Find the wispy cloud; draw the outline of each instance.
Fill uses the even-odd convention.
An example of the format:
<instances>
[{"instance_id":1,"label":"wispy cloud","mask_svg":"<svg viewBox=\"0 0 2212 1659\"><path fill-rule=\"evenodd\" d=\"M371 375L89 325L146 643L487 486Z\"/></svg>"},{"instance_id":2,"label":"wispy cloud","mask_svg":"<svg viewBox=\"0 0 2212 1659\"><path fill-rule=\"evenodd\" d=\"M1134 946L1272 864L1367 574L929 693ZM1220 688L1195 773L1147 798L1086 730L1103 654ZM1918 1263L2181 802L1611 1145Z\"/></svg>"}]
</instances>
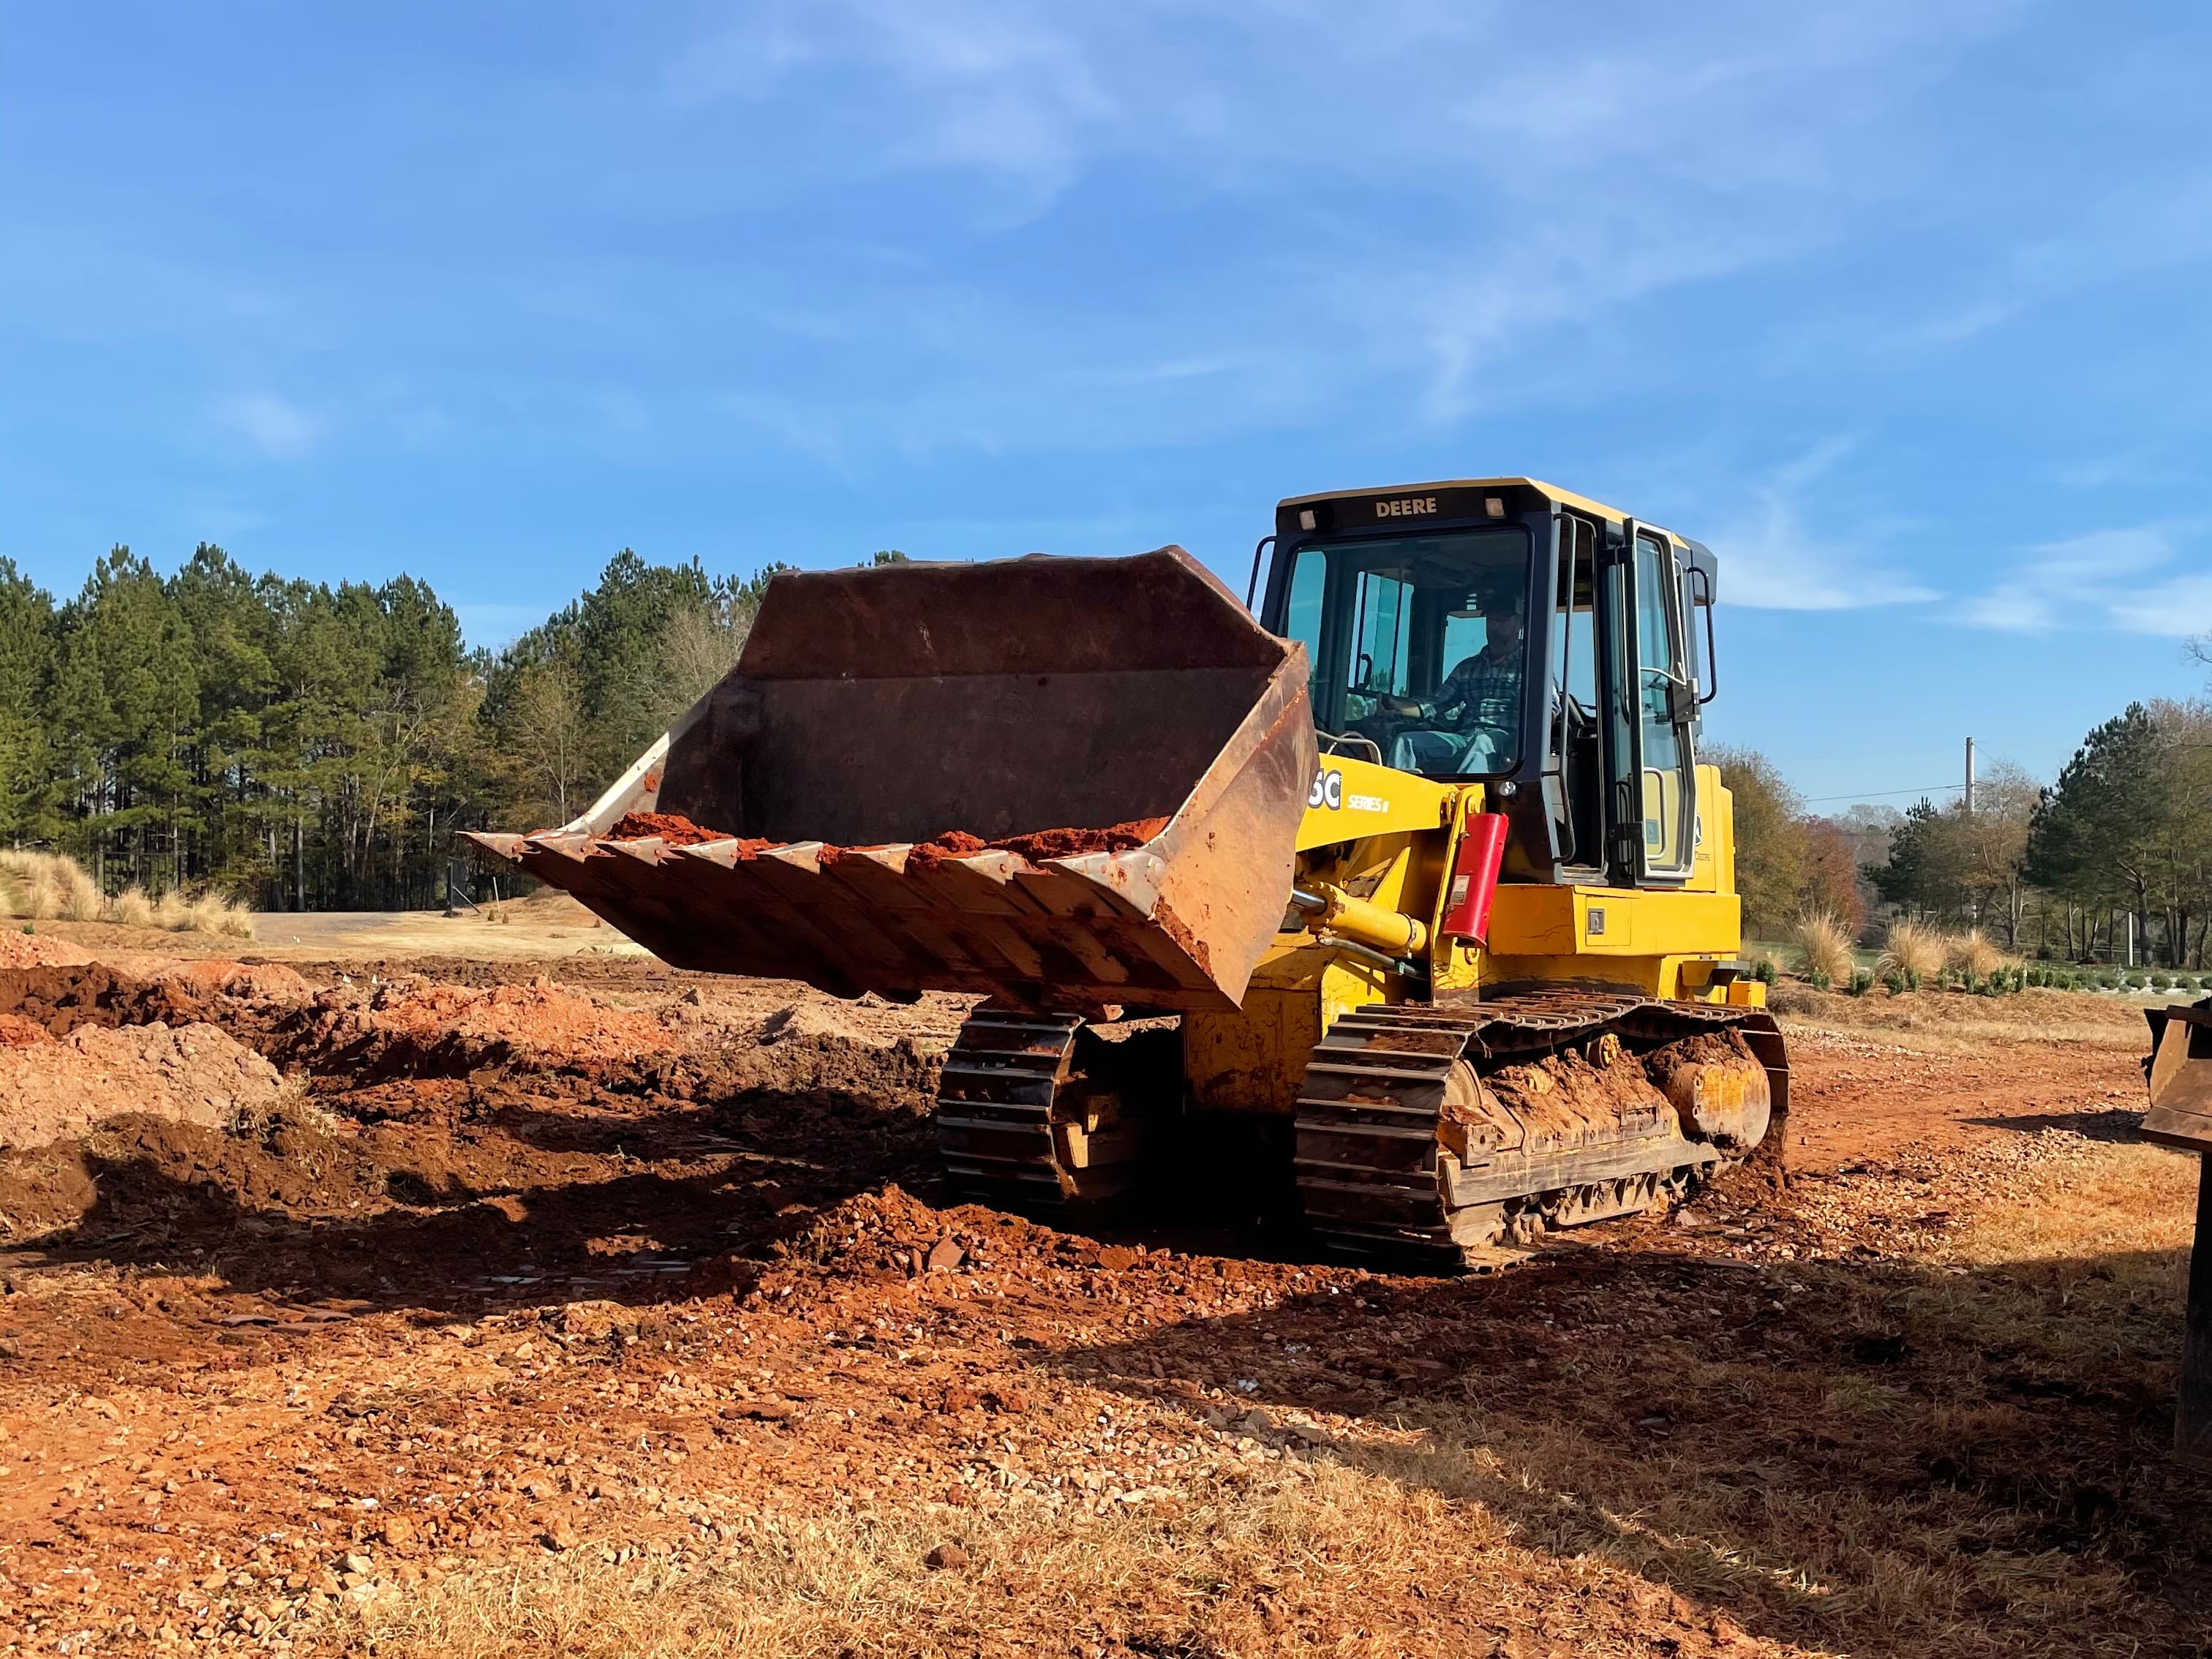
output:
<instances>
[{"instance_id":1,"label":"wispy cloud","mask_svg":"<svg viewBox=\"0 0 2212 1659\"><path fill-rule=\"evenodd\" d=\"M765 100L812 70L841 70L848 97L854 80L872 87L875 118L893 118L869 153L878 167L964 168L1023 181L1050 196L1068 183L1121 112L1094 72L1094 51L1047 9L1018 6L987 9L938 0L848 0L775 7L687 46L665 67L663 84L677 103L694 106L725 98Z\"/></svg>"},{"instance_id":2,"label":"wispy cloud","mask_svg":"<svg viewBox=\"0 0 2212 1659\"><path fill-rule=\"evenodd\" d=\"M297 459L313 451L325 432L325 422L319 417L272 392L233 394L216 402L211 413L219 425L246 439L255 448L273 459Z\"/></svg>"},{"instance_id":3,"label":"wispy cloud","mask_svg":"<svg viewBox=\"0 0 2212 1659\"><path fill-rule=\"evenodd\" d=\"M1856 447L1853 439L1838 436L1824 441L1776 470L1748 491L1750 507L1745 515L1715 535L1712 544L1723 561L1719 597L1723 603L1768 610L1820 611L1925 603L1942 596L1897 568L1862 543L1808 530L1799 500L1816 481L1836 466Z\"/></svg>"},{"instance_id":4,"label":"wispy cloud","mask_svg":"<svg viewBox=\"0 0 2212 1659\"><path fill-rule=\"evenodd\" d=\"M1297 366L1305 395L1283 400L1283 375L1223 380L1209 418L1218 430L1335 416L1348 395L1397 387L1408 426L1444 430L1506 404L1590 348L1626 356L1626 316L1657 297L1779 264L1852 234L1865 209L1917 179L1896 133L1896 111L2017 9L2016 0L1970 0L1935 10L1902 0L1873 0L1844 14L1752 10L1713 30L1624 9L1587 32L1498 7L1449 7L1417 0L1346 13L1293 0L1235 7L1081 9L926 0L772 0L674 53L662 76L670 99L695 113L728 105L749 131L840 131L847 142L823 146L775 131L789 189L841 190L934 168L950 176L957 217L988 235L1075 199L1168 184L1174 213L1224 210L1206 269L1181 258L1184 226L1149 264L1105 246L1092 281L1157 306L1141 356L1167 362L1219 357ZM961 418L928 429L946 441L1017 446L1065 434L1030 420L1016 379L1093 379L1133 356L1124 314L1071 318L1063 300L1084 278L1056 269L1042 283L992 289L988 335L1034 336L1037 348L1000 353L1000 373L976 374L972 360L917 362L909 375L969 404ZM858 340L883 331L879 295L841 331ZM1535 79L1469 73L1506 60L1547 63ZM1085 433L1097 430L1097 410L1071 411ZM1159 272L1182 277L1174 295L1157 292Z\"/></svg>"},{"instance_id":5,"label":"wispy cloud","mask_svg":"<svg viewBox=\"0 0 2212 1659\"><path fill-rule=\"evenodd\" d=\"M2172 569L2187 535L2185 526L2158 525L2098 531L2031 549L2028 559L1987 592L1966 601L1960 615L1975 627L2017 632L2094 629L2179 637L2212 629L2212 575L2195 568Z\"/></svg>"}]
</instances>

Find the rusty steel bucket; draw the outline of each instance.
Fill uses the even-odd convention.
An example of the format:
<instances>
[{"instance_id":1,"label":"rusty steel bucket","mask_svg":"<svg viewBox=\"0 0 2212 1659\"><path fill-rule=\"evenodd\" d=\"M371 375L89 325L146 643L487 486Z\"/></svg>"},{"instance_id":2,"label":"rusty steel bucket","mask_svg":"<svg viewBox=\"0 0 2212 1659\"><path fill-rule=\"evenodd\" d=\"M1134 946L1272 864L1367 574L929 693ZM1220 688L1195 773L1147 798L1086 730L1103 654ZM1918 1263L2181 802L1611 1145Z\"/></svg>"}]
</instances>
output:
<instances>
[{"instance_id":1,"label":"rusty steel bucket","mask_svg":"<svg viewBox=\"0 0 2212 1659\"><path fill-rule=\"evenodd\" d=\"M2212 997L2194 1004L2146 1011L2151 1031L2151 1054L2145 1062L2149 1105L2139 1129L2145 1139L2185 1152L2212 1155Z\"/></svg>"},{"instance_id":2,"label":"rusty steel bucket","mask_svg":"<svg viewBox=\"0 0 2212 1659\"><path fill-rule=\"evenodd\" d=\"M489 852L562 889L674 966L801 981L842 996L967 991L1025 1009L1223 1010L1237 1004L1291 896L1294 841L1316 761L1303 647L1262 629L1226 587L1179 547L1122 558L1052 557L777 574L769 586L738 665L580 819L553 832L470 836ZM1134 823L1108 851L958 850L947 831L992 842ZM629 813L675 815L716 835L688 845L681 833L616 840L606 833Z\"/></svg>"}]
</instances>

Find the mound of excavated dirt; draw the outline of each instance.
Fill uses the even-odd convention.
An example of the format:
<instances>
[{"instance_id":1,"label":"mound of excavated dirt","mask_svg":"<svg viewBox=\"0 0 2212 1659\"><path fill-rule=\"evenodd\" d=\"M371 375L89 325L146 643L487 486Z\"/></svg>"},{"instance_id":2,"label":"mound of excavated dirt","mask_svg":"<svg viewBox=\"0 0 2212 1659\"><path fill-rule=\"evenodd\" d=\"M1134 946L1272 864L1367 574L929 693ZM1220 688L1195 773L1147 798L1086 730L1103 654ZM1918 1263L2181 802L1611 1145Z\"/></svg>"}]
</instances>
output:
<instances>
[{"instance_id":1,"label":"mound of excavated dirt","mask_svg":"<svg viewBox=\"0 0 2212 1659\"><path fill-rule=\"evenodd\" d=\"M15 931L0 931L0 969L32 967L81 965L94 960L89 952L65 939Z\"/></svg>"},{"instance_id":2,"label":"mound of excavated dirt","mask_svg":"<svg viewBox=\"0 0 2212 1659\"><path fill-rule=\"evenodd\" d=\"M297 1103L287 1102L224 1128L136 1113L109 1119L82 1135L27 1152L0 1154L0 1237L30 1239L82 1227L95 1210L106 1226L174 1223L195 1213L226 1238L244 1216L358 1217L387 1202L392 1173L352 1136L336 1133ZM359 1264L337 1262L325 1270L341 1276Z\"/></svg>"},{"instance_id":3,"label":"mound of excavated dirt","mask_svg":"<svg viewBox=\"0 0 2212 1659\"><path fill-rule=\"evenodd\" d=\"M83 1026L110 1028L161 1022L174 1026L209 1021L209 1001L185 980L155 981L133 976L105 963L0 968L0 1013L30 1022L58 1038Z\"/></svg>"},{"instance_id":4,"label":"mound of excavated dirt","mask_svg":"<svg viewBox=\"0 0 2212 1659\"><path fill-rule=\"evenodd\" d=\"M395 1077L459 1076L493 1065L540 1070L568 1068L588 1073L673 1051L676 1043L668 1029L651 1015L607 1007L540 981L478 989L398 980L367 992L351 986L323 992L290 1012L273 1032L269 1049L285 1061L319 1072L343 1069L366 1080Z\"/></svg>"},{"instance_id":5,"label":"mound of excavated dirt","mask_svg":"<svg viewBox=\"0 0 2212 1659\"><path fill-rule=\"evenodd\" d=\"M283 1079L270 1063L213 1026L151 1024L114 1028L86 1025L58 1038L21 1017L8 1017L0 1037L0 1149L21 1150L79 1135L108 1119L133 1115L214 1128L227 1127L244 1111L272 1107L283 1093Z\"/></svg>"},{"instance_id":6,"label":"mound of excavated dirt","mask_svg":"<svg viewBox=\"0 0 2212 1659\"><path fill-rule=\"evenodd\" d=\"M295 969L282 963L237 962L210 959L166 964L146 976L159 981L176 983L201 996L223 996L251 1002L302 1002L311 998L318 988Z\"/></svg>"}]
</instances>

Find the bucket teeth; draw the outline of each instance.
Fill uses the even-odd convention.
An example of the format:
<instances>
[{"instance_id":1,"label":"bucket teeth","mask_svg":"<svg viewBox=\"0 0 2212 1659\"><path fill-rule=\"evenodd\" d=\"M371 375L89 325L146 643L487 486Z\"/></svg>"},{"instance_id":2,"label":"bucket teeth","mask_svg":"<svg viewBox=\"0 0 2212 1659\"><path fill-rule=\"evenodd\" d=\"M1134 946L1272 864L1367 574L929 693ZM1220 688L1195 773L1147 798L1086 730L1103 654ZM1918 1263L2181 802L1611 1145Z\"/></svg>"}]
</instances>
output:
<instances>
[{"instance_id":1,"label":"bucket teeth","mask_svg":"<svg viewBox=\"0 0 2212 1659\"><path fill-rule=\"evenodd\" d=\"M1079 1013L1112 1004L1176 1012L1234 1010L1282 921L1316 753L1303 654L1260 624L1229 589L1180 548L1119 558L1041 558L781 574L769 586L736 665L574 823L523 837L477 836L477 846L559 887L679 968L799 979L839 994L963 992L1013 1007ZM732 833L682 847L684 825Z\"/></svg>"},{"instance_id":2,"label":"bucket teeth","mask_svg":"<svg viewBox=\"0 0 2212 1659\"><path fill-rule=\"evenodd\" d=\"M1103 854L1033 862L1009 851L918 860L910 843L828 851L817 842L762 848L732 836L678 846L658 837L617 840L574 831L528 836L474 835L475 843L573 896L678 967L796 978L847 996L863 989L987 991L1022 1006L1088 1006L1133 1001L1184 1007L1227 1006L1227 1000L1177 932L1153 919L1163 901L1144 884L1161 861L1146 854Z\"/></svg>"}]
</instances>

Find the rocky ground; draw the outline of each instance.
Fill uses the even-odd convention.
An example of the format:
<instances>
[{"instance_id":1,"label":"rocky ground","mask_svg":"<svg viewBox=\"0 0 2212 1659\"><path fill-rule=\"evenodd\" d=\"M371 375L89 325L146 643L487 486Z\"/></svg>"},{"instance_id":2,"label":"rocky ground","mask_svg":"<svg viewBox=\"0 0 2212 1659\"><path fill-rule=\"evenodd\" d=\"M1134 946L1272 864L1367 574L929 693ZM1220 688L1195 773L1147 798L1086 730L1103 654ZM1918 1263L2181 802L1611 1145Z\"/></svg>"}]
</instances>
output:
<instances>
[{"instance_id":1,"label":"rocky ground","mask_svg":"<svg viewBox=\"0 0 2212 1659\"><path fill-rule=\"evenodd\" d=\"M1452 1281L1383 1278L1315 1259L1297 1238L1158 1209L1103 1237L1066 1235L941 1198L926 1121L933 1071L963 1012L952 998L901 1009L598 955L552 961L31 962L0 975L0 1651L1248 1654L2197 1654L2211 1633L2204 1486L2165 1457L2193 1170L2128 1137L2141 1086L2132 1029L2068 1002L1872 1026L1802 1019L1788 1188L1725 1182L1682 1210L1570 1234L1510 1272Z\"/></svg>"}]
</instances>

